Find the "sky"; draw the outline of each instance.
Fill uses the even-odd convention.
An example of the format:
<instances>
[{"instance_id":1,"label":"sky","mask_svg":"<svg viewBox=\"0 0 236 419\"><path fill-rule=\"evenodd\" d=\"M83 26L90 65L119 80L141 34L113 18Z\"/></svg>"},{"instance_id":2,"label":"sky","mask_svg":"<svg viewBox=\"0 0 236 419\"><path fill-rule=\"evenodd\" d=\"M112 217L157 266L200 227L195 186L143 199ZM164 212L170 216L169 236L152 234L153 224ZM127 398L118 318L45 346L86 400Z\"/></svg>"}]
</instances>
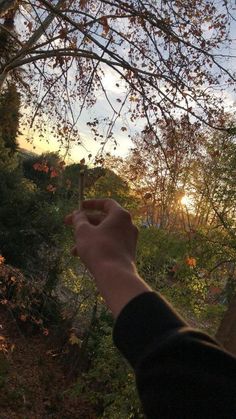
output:
<instances>
[{"instance_id":1,"label":"sky","mask_svg":"<svg viewBox=\"0 0 236 419\"><path fill-rule=\"evenodd\" d=\"M83 146L79 145L71 146L70 155L66 158L71 161L78 161L83 158L87 159L87 157L90 153L94 156L98 153L101 148L101 145L92 139L90 130L87 125L87 121L96 117L100 119L112 114L104 94L97 95L97 101L93 108L83 111L83 112L79 121L79 134L82 140ZM131 124L125 112L122 116L118 118L114 130L113 129L117 143L116 151L113 146L115 145L107 143L105 151L115 155L123 157L127 155L132 146L132 142L129 136L133 136L136 132L140 132L143 127L143 123L140 121ZM19 137L18 140L21 147L39 154L48 151L58 151L60 147L56 139L51 134L49 130L46 136L49 140L49 145L46 140L40 138L38 134L29 130ZM126 92L126 87L112 70L106 68L104 72L104 76L102 81L108 95L114 105L116 98L123 98ZM27 141L27 138L33 138L33 144ZM64 148L59 151L62 155L66 152ZM126 127L127 131L122 131L121 127ZM115 86L119 82L119 87Z\"/></svg>"},{"instance_id":2,"label":"sky","mask_svg":"<svg viewBox=\"0 0 236 419\"><path fill-rule=\"evenodd\" d=\"M80 137L84 146L78 145L71 146L70 155L65 156L68 161L79 161L83 158L87 160L88 154L96 155L101 147L100 143L95 142L92 138L90 130L86 122L96 116L99 119L107 116L111 114L111 110L103 94L98 94L97 101L93 108L83 112L78 125ZM127 112L123 112L123 116L118 118L114 132L117 143L116 151L114 145L109 143L106 147L106 151L112 154L124 157L128 154L129 150L132 146L132 142L130 138L143 129L144 124L142 120L130 123ZM48 132L46 136L49 142L39 137L39 134L29 131L25 134L20 136L18 140L21 147L40 154L49 151L58 151L60 146L57 141L48 130ZM116 73L106 67L104 70L103 84L112 103L115 104L117 96L122 99L126 92L126 88L125 83L120 80ZM227 110L235 108L236 100L232 90L224 90L226 91L217 93L221 98ZM236 53L236 27L232 31L232 37L234 40L231 50L232 55ZM27 138L33 138L33 144L27 141ZM65 149L60 149L62 156L66 153ZM126 127L126 131L122 131L120 127ZM235 62L232 58L232 66ZM116 86L118 82L119 87Z\"/></svg>"}]
</instances>

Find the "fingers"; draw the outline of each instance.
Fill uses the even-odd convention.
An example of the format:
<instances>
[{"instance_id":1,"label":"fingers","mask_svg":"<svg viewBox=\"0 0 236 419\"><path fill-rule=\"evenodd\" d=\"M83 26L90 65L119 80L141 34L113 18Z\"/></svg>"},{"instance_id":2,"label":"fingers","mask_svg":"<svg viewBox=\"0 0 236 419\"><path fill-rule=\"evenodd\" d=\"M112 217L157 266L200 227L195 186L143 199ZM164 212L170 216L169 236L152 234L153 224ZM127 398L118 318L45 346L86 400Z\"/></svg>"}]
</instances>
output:
<instances>
[{"instance_id":1,"label":"fingers","mask_svg":"<svg viewBox=\"0 0 236 419\"><path fill-rule=\"evenodd\" d=\"M83 210L82 212L76 212L73 217L73 222L77 227L78 223L80 224L85 224L85 222L86 222L91 225L97 226L98 225L103 221L106 216L106 214L96 211L92 212L88 212Z\"/></svg>"},{"instance_id":2,"label":"fingers","mask_svg":"<svg viewBox=\"0 0 236 419\"><path fill-rule=\"evenodd\" d=\"M132 221L130 213L122 208L117 202L111 199L97 199L95 200L89 200L83 201L82 206L83 207L82 211L75 211L71 214L65 217L64 222L68 225L76 225L76 227L78 223L88 223L95 226L99 225L106 217L112 222L117 221L122 219L123 222L131 223Z\"/></svg>"},{"instance_id":3,"label":"fingers","mask_svg":"<svg viewBox=\"0 0 236 419\"><path fill-rule=\"evenodd\" d=\"M87 212L86 210L86 215L88 219L89 223L95 226L99 225L106 217L106 214L105 214L101 212Z\"/></svg>"},{"instance_id":4,"label":"fingers","mask_svg":"<svg viewBox=\"0 0 236 419\"><path fill-rule=\"evenodd\" d=\"M94 212L78 211L74 211L73 213L68 215L65 220L66 225L67 224L72 224L75 228L75 240L81 240L83 241L85 237L91 230L91 225L95 226L101 223L106 216L104 213L98 212L92 213ZM71 254L74 256L79 256L78 250L76 244L71 250Z\"/></svg>"},{"instance_id":5,"label":"fingers","mask_svg":"<svg viewBox=\"0 0 236 419\"><path fill-rule=\"evenodd\" d=\"M74 211L72 214L72 224L76 226L77 226L81 224L88 224L89 222L88 218L85 212L86 211Z\"/></svg>"},{"instance_id":6,"label":"fingers","mask_svg":"<svg viewBox=\"0 0 236 419\"><path fill-rule=\"evenodd\" d=\"M73 223L73 213L70 214L66 216L65 215L64 222L67 226L68 225L72 225Z\"/></svg>"},{"instance_id":7,"label":"fingers","mask_svg":"<svg viewBox=\"0 0 236 419\"><path fill-rule=\"evenodd\" d=\"M64 218L64 223L67 225L74 225L83 222L83 223L88 222L89 222L89 220L85 211L82 211L76 210L72 213L68 215Z\"/></svg>"},{"instance_id":8,"label":"fingers","mask_svg":"<svg viewBox=\"0 0 236 419\"><path fill-rule=\"evenodd\" d=\"M79 214L86 214L87 219L86 220L87 221L94 225L98 225L105 217L105 214L109 214L117 210L118 209L119 210L123 208L115 201L111 199L95 199L93 200L86 200L82 202L82 206L83 210L79 212L80 211L75 211L64 218L64 223L67 225L73 225L76 219L78 213ZM95 212L96 210L96 213L92 213L93 211ZM85 218L83 219L85 222Z\"/></svg>"},{"instance_id":9,"label":"fingers","mask_svg":"<svg viewBox=\"0 0 236 419\"><path fill-rule=\"evenodd\" d=\"M77 248L75 245L71 250L71 255L74 256L78 256Z\"/></svg>"},{"instance_id":10,"label":"fingers","mask_svg":"<svg viewBox=\"0 0 236 419\"><path fill-rule=\"evenodd\" d=\"M74 212L70 214L65 217L64 222L67 225L73 225L77 224L78 220L80 222L81 220L89 222L92 225L96 226L98 225L105 219L106 215L103 213L97 211L95 212L91 212L83 211L82 214L78 211L74 211Z\"/></svg>"},{"instance_id":11,"label":"fingers","mask_svg":"<svg viewBox=\"0 0 236 419\"><path fill-rule=\"evenodd\" d=\"M109 213L117 209L121 209L121 206L115 201L111 199L95 199L93 200L86 200L82 202L83 209L92 210L103 211L101 212Z\"/></svg>"}]
</instances>

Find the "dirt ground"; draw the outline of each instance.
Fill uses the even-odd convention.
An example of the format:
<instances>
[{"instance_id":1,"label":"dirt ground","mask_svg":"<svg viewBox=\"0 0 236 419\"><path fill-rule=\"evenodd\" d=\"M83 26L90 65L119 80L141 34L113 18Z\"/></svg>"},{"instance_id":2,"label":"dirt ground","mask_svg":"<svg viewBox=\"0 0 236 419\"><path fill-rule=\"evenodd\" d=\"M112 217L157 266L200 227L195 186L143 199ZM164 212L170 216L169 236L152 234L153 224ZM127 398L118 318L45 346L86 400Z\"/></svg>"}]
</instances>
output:
<instances>
[{"instance_id":1,"label":"dirt ground","mask_svg":"<svg viewBox=\"0 0 236 419\"><path fill-rule=\"evenodd\" d=\"M78 398L73 398L70 389L72 383L68 381L67 375L55 348L50 340L50 336L39 335L29 336L25 336L21 331L10 311L4 307L0 307L0 419L93 419L97 417L90 407Z\"/></svg>"}]
</instances>

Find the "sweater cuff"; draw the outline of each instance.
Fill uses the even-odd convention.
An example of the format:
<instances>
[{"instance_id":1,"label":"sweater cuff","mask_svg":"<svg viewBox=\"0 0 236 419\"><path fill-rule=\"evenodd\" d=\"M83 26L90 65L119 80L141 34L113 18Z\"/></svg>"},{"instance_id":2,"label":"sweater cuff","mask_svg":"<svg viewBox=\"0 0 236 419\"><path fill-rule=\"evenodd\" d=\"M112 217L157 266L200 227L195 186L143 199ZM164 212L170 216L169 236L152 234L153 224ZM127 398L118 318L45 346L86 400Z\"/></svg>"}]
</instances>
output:
<instances>
[{"instance_id":1,"label":"sweater cuff","mask_svg":"<svg viewBox=\"0 0 236 419\"><path fill-rule=\"evenodd\" d=\"M152 346L154 340L156 342L162 339L164 335L168 334L174 330L187 326L186 322L180 317L160 294L153 292L148 292L140 295L131 300L122 310L116 321L113 332L113 337L114 343L123 355L130 363L134 368L142 357L148 347Z\"/></svg>"}]
</instances>

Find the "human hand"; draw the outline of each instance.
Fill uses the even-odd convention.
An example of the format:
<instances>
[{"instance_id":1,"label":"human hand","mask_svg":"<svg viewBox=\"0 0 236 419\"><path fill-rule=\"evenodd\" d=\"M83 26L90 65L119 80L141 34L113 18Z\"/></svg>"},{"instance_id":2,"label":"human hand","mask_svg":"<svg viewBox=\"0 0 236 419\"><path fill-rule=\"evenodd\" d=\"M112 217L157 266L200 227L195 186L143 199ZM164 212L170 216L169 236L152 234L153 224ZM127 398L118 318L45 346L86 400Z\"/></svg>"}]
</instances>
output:
<instances>
[{"instance_id":1,"label":"human hand","mask_svg":"<svg viewBox=\"0 0 236 419\"><path fill-rule=\"evenodd\" d=\"M71 252L75 255L79 255L81 259L95 277L98 270L106 264L121 265L128 268L134 265L138 230L133 224L130 214L119 205L116 201L109 199L99 199L97 200L88 200L83 202L81 211L75 211L65 218L65 223L74 227L75 233L75 245Z\"/></svg>"}]
</instances>

